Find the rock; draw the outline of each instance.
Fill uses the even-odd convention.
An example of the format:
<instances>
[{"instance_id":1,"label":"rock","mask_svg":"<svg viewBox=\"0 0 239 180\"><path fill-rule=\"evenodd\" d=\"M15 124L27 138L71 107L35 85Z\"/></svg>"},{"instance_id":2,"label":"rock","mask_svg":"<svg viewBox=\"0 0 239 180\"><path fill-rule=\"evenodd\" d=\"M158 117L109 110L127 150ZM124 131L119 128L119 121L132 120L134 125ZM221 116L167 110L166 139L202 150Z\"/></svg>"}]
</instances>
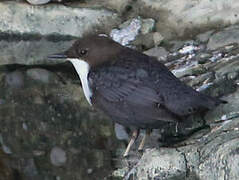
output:
<instances>
[{"instance_id":1,"label":"rock","mask_svg":"<svg viewBox=\"0 0 239 180\"><path fill-rule=\"evenodd\" d=\"M0 65L11 64L22 64L26 65L41 64L56 64L56 62L48 59L47 56L52 54L61 52L65 49L69 48L73 41L72 39L64 40L60 40L59 38L56 42L52 39L39 38L41 39L33 40L35 39L23 41L21 40L18 41L14 40L1 40L0 43L0 50L1 48L0 54L1 58Z\"/></svg>"},{"instance_id":2,"label":"rock","mask_svg":"<svg viewBox=\"0 0 239 180\"><path fill-rule=\"evenodd\" d=\"M62 148L58 147L54 147L54 149L53 147L50 153L50 158L52 165L57 166L61 166L65 164L67 159L66 154L66 153Z\"/></svg>"},{"instance_id":3,"label":"rock","mask_svg":"<svg viewBox=\"0 0 239 180\"><path fill-rule=\"evenodd\" d=\"M231 114L236 114L237 111L238 113L239 99L239 92L238 90L233 93L227 96L222 98L223 99L229 103L222 105L213 110L208 112L204 118L208 120L208 124L210 124L216 121L221 120L221 117L225 115L225 117L230 117L233 115Z\"/></svg>"},{"instance_id":4,"label":"rock","mask_svg":"<svg viewBox=\"0 0 239 180\"><path fill-rule=\"evenodd\" d=\"M27 2L33 5L39 5L46 4L52 0L26 0Z\"/></svg>"},{"instance_id":5,"label":"rock","mask_svg":"<svg viewBox=\"0 0 239 180\"><path fill-rule=\"evenodd\" d=\"M214 50L220 47L230 44L235 43L239 43L239 26L232 26L228 28L227 28L222 31L215 33L211 36L207 45L207 48L211 50Z\"/></svg>"},{"instance_id":6,"label":"rock","mask_svg":"<svg viewBox=\"0 0 239 180\"><path fill-rule=\"evenodd\" d=\"M196 66L188 67L181 68L176 70L173 70L172 72L175 76L179 78L184 76L197 75L201 74L206 72L206 70L203 66L199 65Z\"/></svg>"},{"instance_id":7,"label":"rock","mask_svg":"<svg viewBox=\"0 0 239 180\"><path fill-rule=\"evenodd\" d=\"M136 177L140 180L155 179L173 179L171 178L178 179L185 179L186 175L186 162L184 156L179 152L175 150L171 149L164 148L160 148L160 150L152 149L146 151L138 163L136 167L135 172L131 170L132 174L129 174L129 176Z\"/></svg>"},{"instance_id":8,"label":"rock","mask_svg":"<svg viewBox=\"0 0 239 180\"><path fill-rule=\"evenodd\" d=\"M10 148L4 143L2 135L0 133L0 144L2 148L2 151L7 154L12 154L12 152Z\"/></svg>"},{"instance_id":9,"label":"rock","mask_svg":"<svg viewBox=\"0 0 239 180\"><path fill-rule=\"evenodd\" d=\"M117 123L116 122L114 128L117 139L122 140L128 140L129 138L129 136L127 132L126 131L125 127L124 127L121 125Z\"/></svg>"},{"instance_id":10,"label":"rock","mask_svg":"<svg viewBox=\"0 0 239 180\"><path fill-rule=\"evenodd\" d=\"M135 40L131 43L132 45L137 46L135 47L139 50L143 50L151 48L157 46L162 42L163 38L160 33L155 32L153 33L149 33L144 35L142 34L138 35Z\"/></svg>"},{"instance_id":11,"label":"rock","mask_svg":"<svg viewBox=\"0 0 239 180\"><path fill-rule=\"evenodd\" d=\"M129 171L128 167L124 167L126 168L118 169L116 170L112 173L113 177L120 178L124 178L127 174L128 170Z\"/></svg>"},{"instance_id":12,"label":"rock","mask_svg":"<svg viewBox=\"0 0 239 180\"><path fill-rule=\"evenodd\" d=\"M125 22L118 27L121 29L113 29L110 34L110 35L112 38L114 40L125 46L125 45L129 45L132 40L133 42L136 38L136 36L141 35L140 38L141 39L146 36L148 37L148 33L152 32L155 22L154 20L150 18L148 19L142 19L141 17L137 17L129 20ZM158 34L160 33L153 33L151 38L150 39L146 44L151 44L148 46L153 46L151 45L152 43L150 42L157 43L161 42L162 37ZM144 41L148 39L149 38L144 38Z\"/></svg>"},{"instance_id":13,"label":"rock","mask_svg":"<svg viewBox=\"0 0 239 180\"><path fill-rule=\"evenodd\" d=\"M212 28L223 27L228 26L228 24L234 24L238 23L238 11L239 3L237 0L233 0L225 6L225 1L223 0L218 1L216 0L211 1L207 0L193 1L181 0L180 2L176 0L165 1L141 0L137 3L138 9L144 16L148 16L153 17L157 20L156 30L162 34L165 39L169 39L178 36L193 36L197 31L197 29L203 30L207 30L210 26Z\"/></svg>"},{"instance_id":14,"label":"rock","mask_svg":"<svg viewBox=\"0 0 239 180\"><path fill-rule=\"evenodd\" d=\"M204 64L213 56L211 54L207 53L199 53L199 54L195 56L197 57L195 57L198 61L199 64Z\"/></svg>"},{"instance_id":15,"label":"rock","mask_svg":"<svg viewBox=\"0 0 239 180\"><path fill-rule=\"evenodd\" d=\"M225 63L222 62L221 64L225 65L224 66L217 70L216 71L216 77L221 77L230 73L238 73L239 71L239 64L238 60L239 60L238 58L236 59L235 60L230 62L226 61ZM234 79L236 76L235 74L235 76ZM232 77L231 79L233 79Z\"/></svg>"},{"instance_id":16,"label":"rock","mask_svg":"<svg viewBox=\"0 0 239 180\"><path fill-rule=\"evenodd\" d=\"M36 66L38 65L30 66L7 65L0 67L0 82L0 92L3 96L3 102L0 106L0 116L1 136L3 141L0 140L1 146L6 153L11 153L14 163L18 166L14 168L21 172L26 176L26 169L29 159L33 159L37 173L33 173L29 179L55 179L56 175L64 179L74 179L75 177L86 180L92 180L92 176L98 179L102 179L112 172L112 157L115 156L117 149L122 147L122 143L114 135L114 130L111 122L103 114L89 108L89 106L83 94L78 77L67 76L69 75L66 65L62 70L62 66ZM14 89L9 88L5 81L7 75L14 72L19 72L23 77L23 84L25 85L20 88ZM37 78L32 80L26 73L30 71L39 73L43 72L48 74L49 79L44 76L37 80L38 75L32 76ZM53 149L60 147L59 153ZM59 81L58 76L60 76L65 80ZM87 169L93 169L89 175ZM42 67L48 67L46 71ZM59 74L57 77L53 73Z\"/></svg>"},{"instance_id":17,"label":"rock","mask_svg":"<svg viewBox=\"0 0 239 180\"><path fill-rule=\"evenodd\" d=\"M12 72L6 75L5 80L6 85L13 88L20 88L24 86L24 76L22 72L18 71L13 71L15 72Z\"/></svg>"},{"instance_id":18,"label":"rock","mask_svg":"<svg viewBox=\"0 0 239 180\"><path fill-rule=\"evenodd\" d=\"M206 43L209 39L210 38L214 31L215 30L212 30L205 32L196 36L196 37L199 42Z\"/></svg>"},{"instance_id":19,"label":"rock","mask_svg":"<svg viewBox=\"0 0 239 180\"><path fill-rule=\"evenodd\" d=\"M146 34L152 32L155 27L155 20L151 18L147 18L149 19L142 19L142 26L140 30L142 34Z\"/></svg>"},{"instance_id":20,"label":"rock","mask_svg":"<svg viewBox=\"0 0 239 180\"><path fill-rule=\"evenodd\" d=\"M186 83L191 86L194 86L204 83L206 80L208 84L209 83L213 81L215 79L214 74L215 73L209 72L198 76L195 78L194 78L189 82Z\"/></svg>"},{"instance_id":21,"label":"rock","mask_svg":"<svg viewBox=\"0 0 239 180\"><path fill-rule=\"evenodd\" d=\"M178 40L172 40L174 41L170 41L170 45L173 47L170 48L170 52L174 52L177 51L184 46L185 42Z\"/></svg>"},{"instance_id":22,"label":"rock","mask_svg":"<svg viewBox=\"0 0 239 180\"><path fill-rule=\"evenodd\" d=\"M233 128L237 126L236 124L238 124L238 119L233 119L237 122L225 124L223 128L219 128L216 132L221 131L226 129L227 133L221 133L219 136L215 134L211 134L211 136L209 139L215 138L210 142L207 140L203 142L207 143L202 147L200 151L201 155L201 159L199 167L199 178L202 179L224 179L226 174L227 179L237 179L239 175L238 171L235 169L234 165L238 163L238 138L239 134L237 130ZM230 131L231 133L228 132Z\"/></svg>"},{"instance_id":23,"label":"rock","mask_svg":"<svg viewBox=\"0 0 239 180\"><path fill-rule=\"evenodd\" d=\"M54 74L44 69L38 68L31 68L33 69L28 69L26 72L27 76L36 81L37 81L48 84L49 83L53 83L54 81L55 79L56 81L56 77L52 77L54 76Z\"/></svg>"},{"instance_id":24,"label":"rock","mask_svg":"<svg viewBox=\"0 0 239 180\"><path fill-rule=\"evenodd\" d=\"M227 78L230 80L234 80L237 79L238 75L238 72L231 72L227 74Z\"/></svg>"},{"instance_id":25,"label":"rock","mask_svg":"<svg viewBox=\"0 0 239 180\"><path fill-rule=\"evenodd\" d=\"M116 0L112 1L101 1L99 2L104 4L104 6L105 6L115 10L120 13L123 13L129 9L130 11L131 7L130 4L130 0ZM92 3L96 3L98 2L94 2Z\"/></svg>"},{"instance_id":26,"label":"rock","mask_svg":"<svg viewBox=\"0 0 239 180\"><path fill-rule=\"evenodd\" d=\"M16 34L35 34L45 35L56 34L64 36L70 35L71 36L80 37L86 32L93 31L97 28L94 27L101 27L104 29L110 28L118 22L120 21L116 13L102 8L81 8L79 7L75 8L67 6L61 5L38 6L34 8L28 4L24 3L19 3L12 1L6 2L0 2L0 11L5 13L0 18L0 26L1 32L10 32ZM15 17L19 17L14 22L12 21Z\"/></svg>"},{"instance_id":27,"label":"rock","mask_svg":"<svg viewBox=\"0 0 239 180\"><path fill-rule=\"evenodd\" d=\"M124 46L126 45L130 45L128 44L135 39L135 38L139 33L139 31L141 27L142 21L141 23L141 18L134 18L132 19L127 21L120 25L120 29L113 29L110 34L110 35L112 38L114 40Z\"/></svg>"},{"instance_id":28,"label":"rock","mask_svg":"<svg viewBox=\"0 0 239 180\"><path fill-rule=\"evenodd\" d=\"M169 53L165 48L161 47L155 47L148 50L143 52L146 54L146 55L155 57L160 60L166 60L166 58Z\"/></svg>"}]
</instances>

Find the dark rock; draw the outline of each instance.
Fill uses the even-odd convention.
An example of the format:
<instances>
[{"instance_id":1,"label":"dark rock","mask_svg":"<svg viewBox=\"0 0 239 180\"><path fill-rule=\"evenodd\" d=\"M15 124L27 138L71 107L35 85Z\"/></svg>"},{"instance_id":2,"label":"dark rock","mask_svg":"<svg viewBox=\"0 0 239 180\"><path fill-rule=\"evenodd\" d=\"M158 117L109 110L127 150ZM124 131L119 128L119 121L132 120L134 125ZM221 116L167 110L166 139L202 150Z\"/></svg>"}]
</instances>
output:
<instances>
[{"instance_id":1,"label":"dark rock","mask_svg":"<svg viewBox=\"0 0 239 180\"><path fill-rule=\"evenodd\" d=\"M222 47L229 44L235 43L239 43L239 26L232 26L228 28L227 28L224 30L214 34L210 38L208 43L207 48L211 50L214 50L220 47Z\"/></svg>"}]
</instances>

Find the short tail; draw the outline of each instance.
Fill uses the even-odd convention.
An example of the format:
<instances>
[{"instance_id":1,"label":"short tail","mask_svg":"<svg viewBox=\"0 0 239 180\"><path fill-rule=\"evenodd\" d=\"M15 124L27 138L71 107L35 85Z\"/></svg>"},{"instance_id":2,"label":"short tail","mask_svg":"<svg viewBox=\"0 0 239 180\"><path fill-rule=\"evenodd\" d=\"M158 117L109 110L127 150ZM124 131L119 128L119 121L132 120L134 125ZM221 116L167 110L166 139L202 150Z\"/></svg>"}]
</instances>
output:
<instances>
[{"instance_id":1,"label":"short tail","mask_svg":"<svg viewBox=\"0 0 239 180\"><path fill-rule=\"evenodd\" d=\"M224 100L217 98L206 95L207 100L208 99L207 103L208 101L208 108L211 109L212 109L221 104L227 104L228 102Z\"/></svg>"}]
</instances>

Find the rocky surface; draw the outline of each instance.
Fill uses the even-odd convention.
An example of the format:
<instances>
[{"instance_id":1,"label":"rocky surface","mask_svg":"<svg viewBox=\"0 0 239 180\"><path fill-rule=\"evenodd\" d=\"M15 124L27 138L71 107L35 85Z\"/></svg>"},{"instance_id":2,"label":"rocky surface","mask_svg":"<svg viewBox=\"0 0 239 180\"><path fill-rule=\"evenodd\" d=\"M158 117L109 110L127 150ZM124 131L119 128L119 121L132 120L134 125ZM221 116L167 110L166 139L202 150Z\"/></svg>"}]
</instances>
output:
<instances>
[{"instance_id":1,"label":"rocky surface","mask_svg":"<svg viewBox=\"0 0 239 180\"><path fill-rule=\"evenodd\" d=\"M114 155L114 150L121 146L119 141L116 140L112 123L104 116L94 110L90 109L82 94L79 80L75 78L75 83L66 82L66 77L61 81L61 74L42 68L30 68L26 67L17 68L12 71L5 67L1 72L0 79L1 93L5 96L1 96L0 115L0 122L1 126L0 137L0 141L3 151L12 157L19 171L23 173L26 179L52 179L59 177L62 179L96 179L108 176L108 171L112 169L112 159Z\"/></svg>"},{"instance_id":2,"label":"rocky surface","mask_svg":"<svg viewBox=\"0 0 239 180\"><path fill-rule=\"evenodd\" d=\"M73 42L72 38L67 40L57 41L57 42L51 39L45 38L38 38L36 39L26 40L22 40L16 41L15 39L13 40L1 40L0 43L0 47L2 50L0 53L0 65L15 64L29 65L40 64L49 64L52 62L47 59L48 55L56 53L62 52L72 44ZM53 61L52 64L54 63Z\"/></svg>"},{"instance_id":3,"label":"rocky surface","mask_svg":"<svg viewBox=\"0 0 239 180\"><path fill-rule=\"evenodd\" d=\"M1 41L0 46L0 118L0 179L18 180L23 179L55 179L59 180L72 179L86 180L111 179L127 179L198 180L237 180L239 176L238 172L239 104L239 64L238 25L233 25L223 29L218 28L238 22L238 2L234 0L229 2L224 0L212 1L207 0L191 1L148 1L140 0L136 1L122 0L107 1L103 0L95 1L57 1L39 6L32 6L22 0L0 2L0 9L4 12L0 18ZM138 140L130 153L129 158L123 160L122 155L130 135L128 129L113 123L101 113L89 107L82 93L80 86L80 81L70 63L62 62L54 62L47 59L48 55L64 51L74 41L75 37L98 30L102 33L110 34L115 40L142 51L146 54L155 57L169 68L180 79L197 90L210 95L220 97L229 102L207 113L203 119L197 116L189 118L190 123L168 124L158 130L154 130L145 145L145 151L141 153L137 152ZM188 40L170 39L177 36L184 36ZM144 132L138 136L140 140ZM40 0L35 2L47 2Z\"/></svg>"},{"instance_id":4,"label":"rocky surface","mask_svg":"<svg viewBox=\"0 0 239 180\"><path fill-rule=\"evenodd\" d=\"M17 3L13 1L8 1L4 2L0 2L0 12L4 12L2 16L0 16L0 33L24 34L37 35L35 34L46 35L52 35L52 34L64 36L71 36L80 37L85 33L90 31L94 29L100 28L105 30L111 28L115 25L120 22L117 14L109 10L102 8L93 7L89 8L89 7L76 8L59 4L50 4L47 6L31 6L27 3Z\"/></svg>"},{"instance_id":5,"label":"rocky surface","mask_svg":"<svg viewBox=\"0 0 239 180\"><path fill-rule=\"evenodd\" d=\"M51 0L55 3L44 4L50 0L29 0L27 4L22 0L21 3L14 1L0 3L0 12L5 12L0 18L0 28L2 32L6 32L10 31L17 34L27 33L34 34L41 34L48 35L54 33L62 35L82 36L83 33L93 29L91 28L98 25L102 29L109 29L123 20L138 16L142 16L146 18L152 18L157 21L155 29L166 39L171 39L177 37L192 37L202 31L221 28L230 25L235 24L239 22L238 10L239 4L238 0L230 0L230 2L223 0L202 0L194 1L180 0L182 1L172 0L167 1L161 0L154 1L152 0L139 0L135 1L125 0L116 0L112 1L104 0L93 1L59 0ZM33 6L29 6L30 2Z\"/></svg>"}]
</instances>

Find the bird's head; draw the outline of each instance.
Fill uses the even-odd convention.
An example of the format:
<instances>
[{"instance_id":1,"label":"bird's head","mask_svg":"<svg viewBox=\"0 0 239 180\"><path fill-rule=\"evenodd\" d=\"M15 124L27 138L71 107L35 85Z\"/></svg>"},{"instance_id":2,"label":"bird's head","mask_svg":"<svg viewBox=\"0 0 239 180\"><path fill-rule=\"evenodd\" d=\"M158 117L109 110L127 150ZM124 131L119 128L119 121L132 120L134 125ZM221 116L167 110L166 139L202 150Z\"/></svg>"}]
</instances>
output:
<instances>
[{"instance_id":1,"label":"bird's head","mask_svg":"<svg viewBox=\"0 0 239 180\"><path fill-rule=\"evenodd\" d=\"M105 36L93 35L89 35L78 40L67 50L64 53L51 55L49 58L59 59L60 58L64 58L68 60L73 64L75 68L81 64L88 64L90 68L98 66L108 62L114 61L120 53L123 48L124 50L124 47L120 45L120 44Z\"/></svg>"}]
</instances>

